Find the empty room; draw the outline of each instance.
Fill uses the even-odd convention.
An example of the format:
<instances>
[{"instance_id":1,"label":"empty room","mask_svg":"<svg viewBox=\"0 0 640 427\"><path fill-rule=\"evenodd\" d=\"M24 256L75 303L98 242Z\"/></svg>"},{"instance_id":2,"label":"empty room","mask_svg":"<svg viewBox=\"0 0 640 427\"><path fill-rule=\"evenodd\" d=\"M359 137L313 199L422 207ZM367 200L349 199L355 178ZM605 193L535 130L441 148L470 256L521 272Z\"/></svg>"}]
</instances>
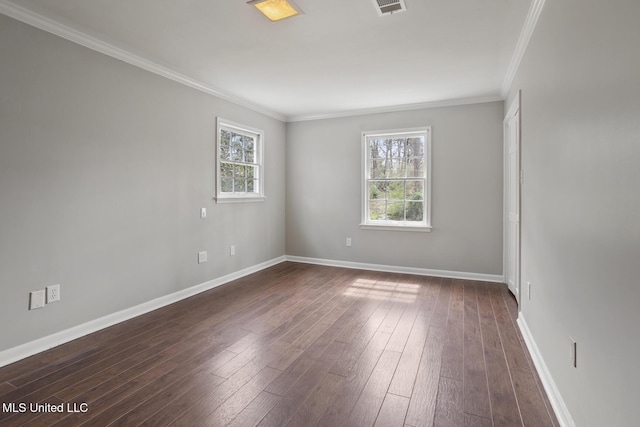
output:
<instances>
[{"instance_id":1,"label":"empty room","mask_svg":"<svg viewBox=\"0 0 640 427\"><path fill-rule=\"evenodd\" d=\"M636 0L225 0L0 0L0 426L475 426L627 427L640 425L640 139L640 3Z\"/></svg>"}]
</instances>

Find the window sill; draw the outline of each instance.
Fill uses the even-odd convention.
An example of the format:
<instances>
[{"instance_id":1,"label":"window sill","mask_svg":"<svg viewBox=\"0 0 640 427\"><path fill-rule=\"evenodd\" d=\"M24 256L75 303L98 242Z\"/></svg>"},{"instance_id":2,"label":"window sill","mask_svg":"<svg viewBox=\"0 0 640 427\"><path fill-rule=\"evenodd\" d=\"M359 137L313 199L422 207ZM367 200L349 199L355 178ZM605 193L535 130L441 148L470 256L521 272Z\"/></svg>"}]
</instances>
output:
<instances>
[{"instance_id":1,"label":"window sill","mask_svg":"<svg viewBox=\"0 0 640 427\"><path fill-rule=\"evenodd\" d=\"M431 226L418 225L420 226L412 225L405 225L379 224L361 223L360 226L361 229L369 230L390 231L420 232L429 232L433 231Z\"/></svg>"},{"instance_id":2,"label":"window sill","mask_svg":"<svg viewBox=\"0 0 640 427\"><path fill-rule=\"evenodd\" d=\"M214 197L215 203L237 203L258 202L262 202L267 198L263 196L225 196L223 197Z\"/></svg>"}]
</instances>

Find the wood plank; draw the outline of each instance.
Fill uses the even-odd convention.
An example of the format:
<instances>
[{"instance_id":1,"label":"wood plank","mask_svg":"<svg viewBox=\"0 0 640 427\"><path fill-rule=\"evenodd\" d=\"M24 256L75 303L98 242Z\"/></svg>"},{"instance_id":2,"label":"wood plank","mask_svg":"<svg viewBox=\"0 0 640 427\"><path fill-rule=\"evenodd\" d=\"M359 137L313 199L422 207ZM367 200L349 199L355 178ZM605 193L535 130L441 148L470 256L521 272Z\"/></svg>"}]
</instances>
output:
<instances>
[{"instance_id":1,"label":"wood plank","mask_svg":"<svg viewBox=\"0 0 640 427\"><path fill-rule=\"evenodd\" d=\"M414 304L408 307L407 307L399 321L387 345L386 350L399 352L403 352L408 339L419 312L418 308Z\"/></svg>"},{"instance_id":2,"label":"wood plank","mask_svg":"<svg viewBox=\"0 0 640 427\"><path fill-rule=\"evenodd\" d=\"M464 375L463 388L464 412L486 418L491 418L491 405L490 401L485 360L478 308L476 285L472 282L467 282L464 286Z\"/></svg>"},{"instance_id":3,"label":"wood plank","mask_svg":"<svg viewBox=\"0 0 640 427\"><path fill-rule=\"evenodd\" d=\"M216 417L221 417L225 422L229 422L275 378L280 374L279 370L268 367L265 367L247 382L239 386L239 384L225 383L212 392L208 394L195 405L172 422L172 425L179 426L200 426L219 425ZM226 384L227 387L223 389Z\"/></svg>"},{"instance_id":4,"label":"wood plank","mask_svg":"<svg viewBox=\"0 0 640 427\"><path fill-rule=\"evenodd\" d=\"M411 397L410 403L405 423L415 427L431 426L434 419L436 403L436 399L440 375L442 350L445 337L445 329L439 327L431 326L429 329L427 339L425 344Z\"/></svg>"},{"instance_id":5,"label":"wood plank","mask_svg":"<svg viewBox=\"0 0 640 427\"><path fill-rule=\"evenodd\" d=\"M340 389L345 378L328 372L324 377L313 390L313 391L302 404L291 418L287 424L288 427L301 426L309 426L316 425L319 421L333 400L335 395Z\"/></svg>"},{"instance_id":6,"label":"wood plank","mask_svg":"<svg viewBox=\"0 0 640 427\"><path fill-rule=\"evenodd\" d=\"M434 427L462 427L464 422L463 409L463 392L462 381L460 381L441 376L438 391L434 422Z\"/></svg>"},{"instance_id":7,"label":"wood plank","mask_svg":"<svg viewBox=\"0 0 640 427\"><path fill-rule=\"evenodd\" d=\"M135 399L139 404L114 421L114 425L137 425L179 398L183 395L196 389L200 390L203 393L216 387L224 380L212 374L212 370L219 364L223 363L228 357L233 357L233 353L227 351L223 351L208 361L199 365L198 369L188 373L178 380L154 395L145 389L144 392L149 394L142 394L132 395L129 400Z\"/></svg>"},{"instance_id":8,"label":"wood plank","mask_svg":"<svg viewBox=\"0 0 640 427\"><path fill-rule=\"evenodd\" d=\"M277 377L282 372L266 366L265 371L271 371L270 374L261 374L262 376L257 376L243 386L205 419L204 424L184 424L187 425L207 425L212 426L227 425L249 405L265 388L265 384L269 384L270 380ZM180 419L177 424L180 425Z\"/></svg>"},{"instance_id":9,"label":"wood plank","mask_svg":"<svg viewBox=\"0 0 640 427\"><path fill-rule=\"evenodd\" d=\"M233 353L225 352L219 352L215 349L208 353L204 353L183 363L171 360L148 371L133 380L93 401L81 396L74 401L89 401L91 410L86 414L75 414L62 421L64 425L107 425L159 395L166 389L175 386L180 387L179 381L185 378L187 382L201 376L208 389L214 389L225 380L212 374L216 366L224 362Z\"/></svg>"},{"instance_id":10,"label":"wood plank","mask_svg":"<svg viewBox=\"0 0 640 427\"><path fill-rule=\"evenodd\" d=\"M447 339L444 346L442 360L441 375L451 379L462 381L463 377L464 363L464 317L465 311L464 290L463 281L459 280L453 280L450 286L451 290L446 327Z\"/></svg>"},{"instance_id":11,"label":"wood plank","mask_svg":"<svg viewBox=\"0 0 640 427\"><path fill-rule=\"evenodd\" d=\"M407 341L407 343L403 352L397 369L392 380L389 390L390 393L406 397L411 397L418 370L420 366L420 362L426 341L433 312L433 308L437 302L432 299L426 298L420 309L420 313L417 317ZM438 286L433 289L438 291L438 299L442 305L445 299L448 301L449 290Z\"/></svg>"},{"instance_id":12,"label":"wood plank","mask_svg":"<svg viewBox=\"0 0 640 427\"><path fill-rule=\"evenodd\" d=\"M515 330L510 313L504 303L502 293L497 286L491 288L489 293L493 309L496 319L496 323L498 330L505 352L505 356L508 364L511 371L517 370L526 372L531 370L529 363L525 354L525 350Z\"/></svg>"},{"instance_id":13,"label":"wood plank","mask_svg":"<svg viewBox=\"0 0 640 427\"><path fill-rule=\"evenodd\" d=\"M469 414L464 413L464 427L493 427L494 425L491 419L484 418Z\"/></svg>"},{"instance_id":14,"label":"wood plank","mask_svg":"<svg viewBox=\"0 0 640 427\"><path fill-rule=\"evenodd\" d=\"M405 397L387 393L376 419L374 427L403 426L409 404L410 399Z\"/></svg>"},{"instance_id":15,"label":"wood plank","mask_svg":"<svg viewBox=\"0 0 640 427\"><path fill-rule=\"evenodd\" d=\"M334 426L339 425L348 417L362 390L369 378L383 352L390 335L382 332L376 332L349 372L345 379L342 387L339 392L334 396L334 400L318 423L318 425L329 426ZM335 371L332 367L330 372Z\"/></svg>"},{"instance_id":16,"label":"wood plank","mask_svg":"<svg viewBox=\"0 0 640 427\"><path fill-rule=\"evenodd\" d=\"M406 303L395 302L393 305L387 314L387 315L381 324L378 328L378 331L391 334L393 333L404 312L407 307Z\"/></svg>"},{"instance_id":17,"label":"wood plank","mask_svg":"<svg viewBox=\"0 0 640 427\"><path fill-rule=\"evenodd\" d=\"M384 350L376 366L370 376L356 403L351 412L348 423L352 425L363 426L370 426L374 424L378 413L382 405L388 388L400 358L401 353Z\"/></svg>"},{"instance_id":18,"label":"wood plank","mask_svg":"<svg viewBox=\"0 0 640 427\"><path fill-rule=\"evenodd\" d=\"M507 291L506 292L502 292L503 300L509 311L514 329L522 346L525 351L525 356L528 362L528 365L532 374L539 393L542 397L543 402L549 416L554 427L561 427L554 412L548 397L545 392L544 387L529 353L519 328L517 324L518 310L517 302L514 296L511 292Z\"/></svg>"},{"instance_id":19,"label":"wood plank","mask_svg":"<svg viewBox=\"0 0 640 427\"><path fill-rule=\"evenodd\" d=\"M248 427L257 425L260 420L280 401L281 397L262 391L246 408L227 425L230 427Z\"/></svg>"},{"instance_id":20,"label":"wood plank","mask_svg":"<svg viewBox=\"0 0 640 427\"><path fill-rule=\"evenodd\" d=\"M0 395L6 394L7 393L16 389L16 387L11 384L7 382L0 384Z\"/></svg>"},{"instance_id":21,"label":"wood plank","mask_svg":"<svg viewBox=\"0 0 640 427\"><path fill-rule=\"evenodd\" d=\"M319 369L316 363L318 359L327 362L331 366L335 361L341 357L347 344L333 340L339 330L338 328L329 328L293 362L283 371L281 375L272 382L265 390L269 392L281 396L285 396L296 382L310 369Z\"/></svg>"},{"instance_id":22,"label":"wood plank","mask_svg":"<svg viewBox=\"0 0 640 427\"><path fill-rule=\"evenodd\" d=\"M510 377L507 363L504 357L504 350L498 332L495 318L488 289L484 288L478 291L478 302L483 340L488 382L492 412L492 418L495 425L521 426L522 422Z\"/></svg>"},{"instance_id":23,"label":"wood plank","mask_svg":"<svg viewBox=\"0 0 640 427\"><path fill-rule=\"evenodd\" d=\"M284 394L282 398L262 420L258 425L263 427L270 426L279 427L289 422L302 406L309 396L313 393L315 385L321 381L327 374L330 368L337 358L339 358L346 346L344 342L333 341L307 371L297 379L297 380Z\"/></svg>"},{"instance_id":24,"label":"wood plank","mask_svg":"<svg viewBox=\"0 0 640 427\"><path fill-rule=\"evenodd\" d=\"M385 301L377 307L365 323L355 325L346 333L349 335L341 334L335 340L347 343L348 347L343 358L342 358L331 368L331 372L338 375L347 376L352 372L363 351L369 344L372 338L377 334L377 329L382 322L391 307L391 303ZM383 336L390 337L390 334L379 332ZM356 336L351 338L352 334Z\"/></svg>"},{"instance_id":25,"label":"wood plank","mask_svg":"<svg viewBox=\"0 0 640 427\"><path fill-rule=\"evenodd\" d=\"M536 384L532 372L512 371L512 380L524 426L533 425L544 427L554 427L554 422L548 413L541 394Z\"/></svg>"}]
</instances>

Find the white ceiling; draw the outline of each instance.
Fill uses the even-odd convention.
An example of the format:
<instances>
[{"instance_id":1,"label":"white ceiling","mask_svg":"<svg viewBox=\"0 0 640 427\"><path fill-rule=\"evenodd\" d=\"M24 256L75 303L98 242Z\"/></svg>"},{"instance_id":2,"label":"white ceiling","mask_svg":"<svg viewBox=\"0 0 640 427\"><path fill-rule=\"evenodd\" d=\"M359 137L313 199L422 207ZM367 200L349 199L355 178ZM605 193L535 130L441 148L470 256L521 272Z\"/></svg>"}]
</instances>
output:
<instances>
[{"instance_id":1,"label":"white ceiling","mask_svg":"<svg viewBox=\"0 0 640 427\"><path fill-rule=\"evenodd\" d=\"M243 0L1 0L6 5L14 5L97 39L187 77L229 98L289 120L315 116L338 115L348 112L472 98L498 98L527 16L532 0L406 0L407 11L381 17L377 14L372 0L295 0L305 14L275 23L271 22Z\"/></svg>"}]
</instances>

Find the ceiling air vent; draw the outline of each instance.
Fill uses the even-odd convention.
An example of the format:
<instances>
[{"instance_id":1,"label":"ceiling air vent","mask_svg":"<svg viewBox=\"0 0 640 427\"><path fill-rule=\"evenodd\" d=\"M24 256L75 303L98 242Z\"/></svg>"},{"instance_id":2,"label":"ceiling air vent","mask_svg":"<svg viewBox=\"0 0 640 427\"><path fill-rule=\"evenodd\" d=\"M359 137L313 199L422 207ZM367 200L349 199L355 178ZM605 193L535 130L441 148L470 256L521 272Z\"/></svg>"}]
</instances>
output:
<instances>
[{"instance_id":1,"label":"ceiling air vent","mask_svg":"<svg viewBox=\"0 0 640 427\"><path fill-rule=\"evenodd\" d=\"M406 10L405 0L372 0L376 6L377 13L381 16L391 14L402 11Z\"/></svg>"}]
</instances>

